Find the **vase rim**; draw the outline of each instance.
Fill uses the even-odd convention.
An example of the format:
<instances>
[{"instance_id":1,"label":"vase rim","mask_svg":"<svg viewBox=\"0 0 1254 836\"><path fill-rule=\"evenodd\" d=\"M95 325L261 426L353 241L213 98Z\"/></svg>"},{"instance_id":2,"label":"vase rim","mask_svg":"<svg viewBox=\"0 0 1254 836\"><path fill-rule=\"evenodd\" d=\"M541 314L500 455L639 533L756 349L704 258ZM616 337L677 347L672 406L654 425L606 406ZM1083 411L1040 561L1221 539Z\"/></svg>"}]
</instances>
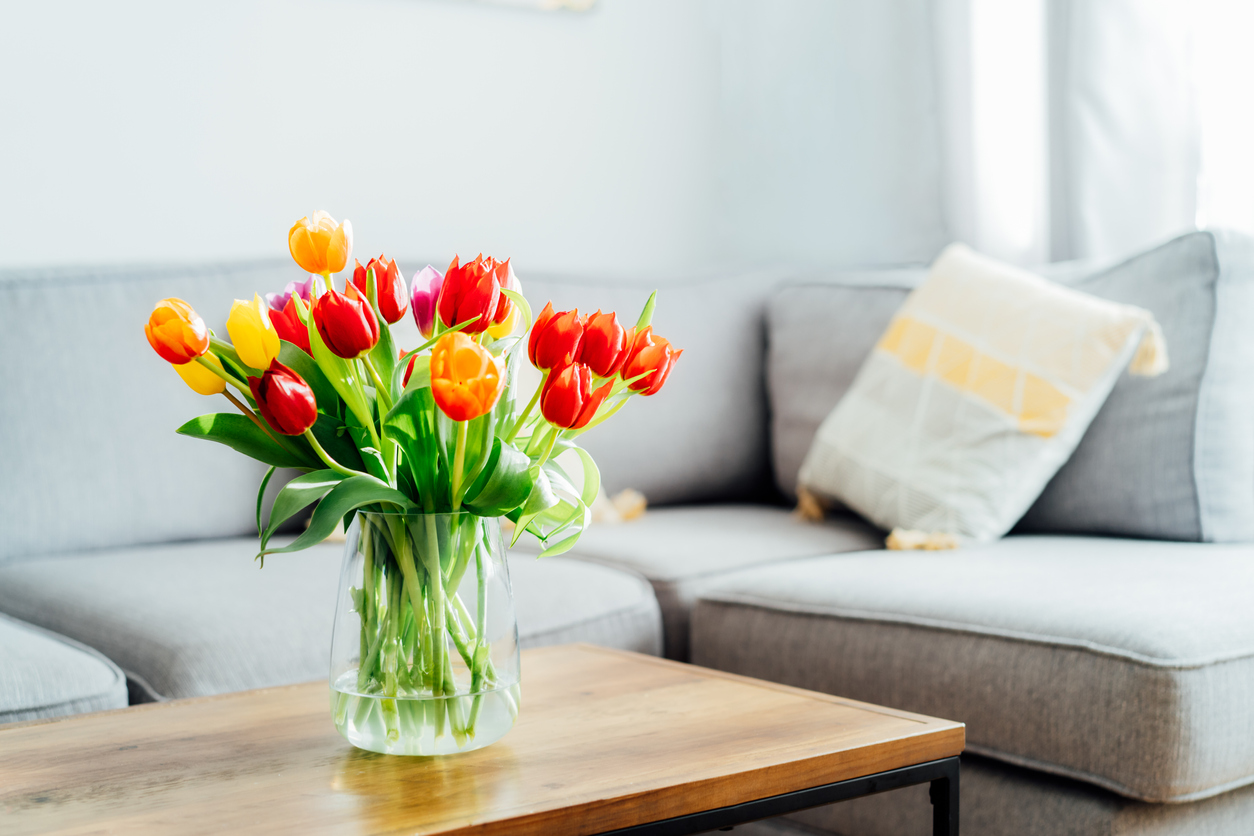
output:
<instances>
[{"instance_id":1,"label":"vase rim","mask_svg":"<svg viewBox=\"0 0 1254 836\"><path fill-rule=\"evenodd\" d=\"M357 509L354 513L377 517L431 518L456 518L475 517L483 519L500 519L499 515L487 516L467 510L461 510L453 512L433 512L429 513L420 511L412 512L397 510L375 511L363 509Z\"/></svg>"}]
</instances>

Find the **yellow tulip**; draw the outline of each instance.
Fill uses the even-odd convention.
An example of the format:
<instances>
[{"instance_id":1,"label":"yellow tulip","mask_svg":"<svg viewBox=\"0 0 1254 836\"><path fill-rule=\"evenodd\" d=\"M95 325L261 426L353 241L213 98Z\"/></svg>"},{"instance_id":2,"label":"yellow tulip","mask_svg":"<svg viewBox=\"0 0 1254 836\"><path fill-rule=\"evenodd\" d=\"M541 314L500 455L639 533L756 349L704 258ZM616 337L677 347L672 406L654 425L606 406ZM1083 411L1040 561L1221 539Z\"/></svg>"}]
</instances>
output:
<instances>
[{"instance_id":1,"label":"yellow tulip","mask_svg":"<svg viewBox=\"0 0 1254 836\"><path fill-rule=\"evenodd\" d=\"M225 383L224 379L197 361L193 360L183 364L172 364L174 369L189 387L197 393L208 396L221 393L225 390ZM203 355L207 361L219 368L223 368L219 359L212 352Z\"/></svg>"},{"instance_id":2,"label":"yellow tulip","mask_svg":"<svg viewBox=\"0 0 1254 836\"><path fill-rule=\"evenodd\" d=\"M325 275L343 271L351 254L353 241L351 224L347 219L340 225L325 211L319 210L313 213L312 219L304 216L289 229L289 250L296 263L308 273Z\"/></svg>"},{"instance_id":3,"label":"yellow tulip","mask_svg":"<svg viewBox=\"0 0 1254 836\"><path fill-rule=\"evenodd\" d=\"M253 369L266 370L278 355L280 347L279 337L270 320L268 307L256 292L252 301L234 300L227 322L227 330L241 361Z\"/></svg>"}]
</instances>

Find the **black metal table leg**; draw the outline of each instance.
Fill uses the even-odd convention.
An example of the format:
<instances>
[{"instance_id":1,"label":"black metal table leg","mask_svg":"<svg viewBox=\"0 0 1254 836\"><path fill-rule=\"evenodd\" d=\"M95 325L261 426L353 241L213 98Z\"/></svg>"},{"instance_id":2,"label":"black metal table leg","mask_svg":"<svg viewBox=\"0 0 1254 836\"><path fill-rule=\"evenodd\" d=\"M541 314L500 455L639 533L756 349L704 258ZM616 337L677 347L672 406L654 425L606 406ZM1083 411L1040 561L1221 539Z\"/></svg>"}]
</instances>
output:
<instances>
[{"instance_id":1,"label":"black metal table leg","mask_svg":"<svg viewBox=\"0 0 1254 836\"><path fill-rule=\"evenodd\" d=\"M929 789L929 794L933 810L933 836L959 836L959 761L954 757L951 774L932 780Z\"/></svg>"},{"instance_id":2,"label":"black metal table leg","mask_svg":"<svg viewBox=\"0 0 1254 836\"><path fill-rule=\"evenodd\" d=\"M918 765L806 789L745 803L634 826L605 833L601 836L681 836L729 828L761 819L776 817L801 810L923 783L930 783L930 795L933 806L933 836L959 836L959 758L951 757Z\"/></svg>"}]
</instances>

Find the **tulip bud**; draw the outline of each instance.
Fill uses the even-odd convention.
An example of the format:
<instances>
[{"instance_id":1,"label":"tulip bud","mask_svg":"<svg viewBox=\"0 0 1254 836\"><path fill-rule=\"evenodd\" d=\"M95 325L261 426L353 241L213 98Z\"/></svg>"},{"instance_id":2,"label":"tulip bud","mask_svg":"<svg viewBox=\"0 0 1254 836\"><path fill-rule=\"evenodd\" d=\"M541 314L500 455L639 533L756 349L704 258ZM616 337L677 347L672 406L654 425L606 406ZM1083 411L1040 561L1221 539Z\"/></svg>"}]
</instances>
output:
<instances>
[{"instance_id":1,"label":"tulip bud","mask_svg":"<svg viewBox=\"0 0 1254 836\"><path fill-rule=\"evenodd\" d=\"M353 359L369 351L377 344L379 337L378 323L371 307L362 297L351 298L331 289L314 301L311 313L318 332L326 346L336 355L345 359ZM350 296L357 296L350 286L349 290Z\"/></svg>"},{"instance_id":2,"label":"tulip bud","mask_svg":"<svg viewBox=\"0 0 1254 836\"><path fill-rule=\"evenodd\" d=\"M302 434L317 422L317 410L316 399L311 388L298 373L274 360L261 378L249 377L248 384L264 420L279 433L293 436Z\"/></svg>"},{"instance_id":3,"label":"tulip bud","mask_svg":"<svg viewBox=\"0 0 1254 836\"><path fill-rule=\"evenodd\" d=\"M176 365L184 364L207 352L209 347L209 333L202 318L183 300L176 298L168 298L160 301L154 308L145 327L145 334L152 348L165 360Z\"/></svg>"},{"instance_id":4,"label":"tulip bud","mask_svg":"<svg viewBox=\"0 0 1254 836\"><path fill-rule=\"evenodd\" d=\"M293 295L298 295L308 306L312 297L314 277L312 275L303 282L289 281L282 293L266 293L265 298L268 306L274 311L283 311Z\"/></svg>"},{"instance_id":5,"label":"tulip bud","mask_svg":"<svg viewBox=\"0 0 1254 836\"><path fill-rule=\"evenodd\" d=\"M296 263L308 273L326 275L343 270L351 253L353 240L351 224L347 219L340 225L325 211L319 210L313 213L312 219L305 217L296 222L289 232L289 250Z\"/></svg>"},{"instance_id":6,"label":"tulip bud","mask_svg":"<svg viewBox=\"0 0 1254 836\"><path fill-rule=\"evenodd\" d=\"M280 310L270 309L269 314L270 320L279 338L296 345L308 354L312 355L307 324L301 321L297 310L295 301L289 297L284 307Z\"/></svg>"},{"instance_id":7,"label":"tulip bud","mask_svg":"<svg viewBox=\"0 0 1254 836\"><path fill-rule=\"evenodd\" d=\"M267 309L259 295L255 293L253 301L234 300L227 322L227 329L240 360L253 369L266 369L277 356L279 349L279 337L270 320Z\"/></svg>"},{"instance_id":8,"label":"tulip bud","mask_svg":"<svg viewBox=\"0 0 1254 836\"><path fill-rule=\"evenodd\" d=\"M674 350L668 340L653 335L651 327L646 326L635 337L629 350L627 359L623 365L620 372L622 379L626 380L641 374L646 375L629 385L630 389L646 396L656 394L662 387L682 352Z\"/></svg>"},{"instance_id":9,"label":"tulip bud","mask_svg":"<svg viewBox=\"0 0 1254 836\"><path fill-rule=\"evenodd\" d=\"M584 335L584 326L577 310L555 313L549 301L536 320L529 339L528 349L531 362L537 369L546 370L572 363L579 354L580 344Z\"/></svg>"},{"instance_id":10,"label":"tulip bud","mask_svg":"<svg viewBox=\"0 0 1254 836\"><path fill-rule=\"evenodd\" d=\"M439 315L445 326L450 328L473 319L473 323L463 329L465 333L479 333L491 326L500 298L500 287L492 270L486 267L481 255L471 262L460 266L456 256L445 273L438 302Z\"/></svg>"},{"instance_id":11,"label":"tulip bud","mask_svg":"<svg viewBox=\"0 0 1254 836\"><path fill-rule=\"evenodd\" d=\"M367 271L373 270L379 311L383 318L391 325L402 319L407 310L408 302L404 280L394 260L385 261L382 254L377 259L371 259L364 268L357 262L353 273L352 282L365 296L368 291Z\"/></svg>"},{"instance_id":12,"label":"tulip bud","mask_svg":"<svg viewBox=\"0 0 1254 836\"><path fill-rule=\"evenodd\" d=\"M504 359L495 357L463 332L453 332L442 335L433 348L430 361L432 392L435 402L448 417L455 421L467 421L485 414L495 406L505 386Z\"/></svg>"},{"instance_id":13,"label":"tulip bud","mask_svg":"<svg viewBox=\"0 0 1254 836\"><path fill-rule=\"evenodd\" d=\"M411 306L414 317L420 331L425 339L429 339L433 335L437 304L443 281L443 275L429 264L413 276Z\"/></svg>"},{"instance_id":14,"label":"tulip bud","mask_svg":"<svg viewBox=\"0 0 1254 836\"><path fill-rule=\"evenodd\" d=\"M581 363L574 363L554 369L546 379L540 400L541 412L550 424L566 429L581 429L589 423L602 403L611 391L614 382L609 381L596 390L592 390L593 373Z\"/></svg>"},{"instance_id":15,"label":"tulip bud","mask_svg":"<svg viewBox=\"0 0 1254 836\"><path fill-rule=\"evenodd\" d=\"M511 334L514 330L521 316L518 306L506 294L502 293L499 300L497 310L493 320L493 324L488 330L488 334L494 339L501 339ZM508 289L518 293L522 293L522 288L508 260L500 264L494 272L502 289Z\"/></svg>"},{"instance_id":16,"label":"tulip bud","mask_svg":"<svg viewBox=\"0 0 1254 836\"><path fill-rule=\"evenodd\" d=\"M598 377L610 377L615 375L627 358L632 335L617 322L616 313L602 314L599 310L594 314L587 316L583 324L584 331L579 352L579 360L590 368Z\"/></svg>"},{"instance_id":17,"label":"tulip bud","mask_svg":"<svg viewBox=\"0 0 1254 836\"><path fill-rule=\"evenodd\" d=\"M224 378L204 367L200 362L194 360L183 364L173 365L174 369L189 387L199 394L208 396L224 392L226 384ZM213 353L206 353L205 359L221 370L223 368L220 360Z\"/></svg>"}]
</instances>

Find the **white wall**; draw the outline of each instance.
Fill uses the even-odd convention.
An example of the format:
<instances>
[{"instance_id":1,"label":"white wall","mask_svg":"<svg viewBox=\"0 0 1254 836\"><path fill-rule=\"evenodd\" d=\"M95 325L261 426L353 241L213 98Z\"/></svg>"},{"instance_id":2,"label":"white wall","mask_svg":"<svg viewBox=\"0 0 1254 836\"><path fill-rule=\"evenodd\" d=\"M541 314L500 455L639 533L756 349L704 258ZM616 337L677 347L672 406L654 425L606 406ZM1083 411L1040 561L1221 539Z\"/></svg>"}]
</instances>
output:
<instances>
[{"instance_id":1,"label":"white wall","mask_svg":"<svg viewBox=\"0 0 1254 836\"><path fill-rule=\"evenodd\" d=\"M271 256L284 254L287 227L315 207L353 220L360 253L443 256L489 251L532 269L624 273L750 262L887 263L931 258L942 242L925 0L869 4L848 0L602 0L590 14L549 14L435 0L220 0L213 2L44 0L6 6L0 52L0 265Z\"/></svg>"}]
</instances>

